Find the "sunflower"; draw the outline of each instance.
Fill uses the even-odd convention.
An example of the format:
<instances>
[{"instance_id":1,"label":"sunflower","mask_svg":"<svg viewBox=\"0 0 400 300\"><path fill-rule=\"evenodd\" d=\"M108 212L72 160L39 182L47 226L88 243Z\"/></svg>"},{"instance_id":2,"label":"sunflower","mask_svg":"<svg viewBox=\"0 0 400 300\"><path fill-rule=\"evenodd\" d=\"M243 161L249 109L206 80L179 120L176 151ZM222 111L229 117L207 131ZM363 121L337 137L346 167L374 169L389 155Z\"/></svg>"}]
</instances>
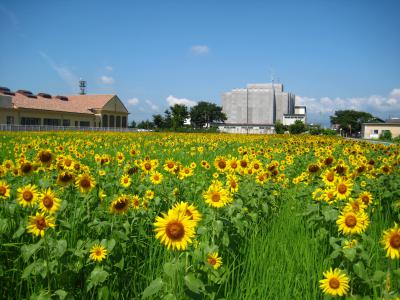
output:
<instances>
[{"instance_id":1,"label":"sunflower","mask_svg":"<svg viewBox=\"0 0 400 300\"><path fill-rule=\"evenodd\" d=\"M152 200L153 199L155 195L154 191L150 190L146 190L145 193L145 198L149 200Z\"/></svg>"},{"instance_id":2,"label":"sunflower","mask_svg":"<svg viewBox=\"0 0 400 300\"><path fill-rule=\"evenodd\" d=\"M56 197L55 193L49 187L45 192L40 195L39 200L40 208L42 212L46 212L50 214L54 214L59 208L60 206L60 199Z\"/></svg>"},{"instance_id":3,"label":"sunflower","mask_svg":"<svg viewBox=\"0 0 400 300\"><path fill-rule=\"evenodd\" d=\"M125 195L121 195L111 203L110 208L110 212L114 214L123 214L127 212L131 204L131 200L129 196Z\"/></svg>"},{"instance_id":4,"label":"sunflower","mask_svg":"<svg viewBox=\"0 0 400 300\"><path fill-rule=\"evenodd\" d=\"M32 173L34 169L33 165L29 162L27 161L25 161L21 163L19 167L19 174L22 175L28 175Z\"/></svg>"},{"instance_id":5,"label":"sunflower","mask_svg":"<svg viewBox=\"0 0 400 300\"><path fill-rule=\"evenodd\" d=\"M212 184L211 184L207 191L203 193L203 199L204 197L206 203L213 207L220 208L233 201L230 198L229 192L225 189L219 184L214 183Z\"/></svg>"},{"instance_id":6,"label":"sunflower","mask_svg":"<svg viewBox=\"0 0 400 300\"><path fill-rule=\"evenodd\" d=\"M75 182L76 187L79 188L80 192L83 193L87 193L93 189L96 183L94 179L88 174L86 173L82 173L84 174L79 175Z\"/></svg>"},{"instance_id":7,"label":"sunflower","mask_svg":"<svg viewBox=\"0 0 400 300\"><path fill-rule=\"evenodd\" d=\"M107 255L107 251L105 247L101 245L97 244L90 249L90 253L89 258L94 261L96 262L100 262L104 259L105 259Z\"/></svg>"},{"instance_id":8,"label":"sunflower","mask_svg":"<svg viewBox=\"0 0 400 300\"><path fill-rule=\"evenodd\" d=\"M350 195L353 185L353 183L348 180L342 179L338 179L335 184L335 195L338 200L345 199L347 199Z\"/></svg>"},{"instance_id":9,"label":"sunflower","mask_svg":"<svg viewBox=\"0 0 400 300\"><path fill-rule=\"evenodd\" d=\"M227 180L226 184L228 188L231 193L235 193L238 192L239 186L238 181L238 177L234 175L227 175Z\"/></svg>"},{"instance_id":10,"label":"sunflower","mask_svg":"<svg viewBox=\"0 0 400 300\"><path fill-rule=\"evenodd\" d=\"M62 161L62 165L63 169L68 170L73 170L74 168L74 162L71 156L66 156Z\"/></svg>"},{"instance_id":11,"label":"sunflower","mask_svg":"<svg viewBox=\"0 0 400 300\"><path fill-rule=\"evenodd\" d=\"M124 188L128 188L131 184L131 177L130 179L129 175L125 174L121 177L120 182L120 183Z\"/></svg>"},{"instance_id":12,"label":"sunflower","mask_svg":"<svg viewBox=\"0 0 400 300\"><path fill-rule=\"evenodd\" d=\"M215 270L222 266L222 258L218 256L218 252L212 252L214 253L209 253L207 256L207 261Z\"/></svg>"},{"instance_id":13,"label":"sunflower","mask_svg":"<svg viewBox=\"0 0 400 300\"><path fill-rule=\"evenodd\" d=\"M8 183L4 181L0 181L0 199L5 199L10 197L10 189Z\"/></svg>"},{"instance_id":14,"label":"sunflower","mask_svg":"<svg viewBox=\"0 0 400 300\"><path fill-rule=\"evenodd\" d=\"M386 256L391 258L392 259L400 259L400 229L399 225L395 223L395 226L385 231L384 232L383 238L382 242L384 245L385 250L387 250L387 254Z\"/></svg>"},{"instance_id":15,"label":"sunflower","mask_svg":"<svg viewBox=\"0 0 400 300\"><path fill-rule=\"evenodd\" d=\"M225 157L221 156L217 156L214 161L214 165L216 169L220 172L225 172L227 169L227 159Z\"/></svg>"},{"instance_id":16,"label":"sunflower","mask_svg":"<svg viewBox=\"0 0 400 300\"><path fill-rule=\"evenodd\" d=\"M167 214L162 213L162 217L158 216L156 218L156 222L154 223L156 235L156 238L160 240L160 242L167 246L168 249L172 248L174 250L185 250L191 242L195 234L195 230L196 222L190 220L188 216L175 210L169 210Z\"/></svg>"},{"instance_id":17,"label":"sunflower","mask_svg":"<svg viewBox=\"0 0 400 300\"><path fill-rule=\"evenodd\" d=\"M335 172L332 170L326 170L321 176L324 183L329 186L334 185L335 181Z\"/></svg>"},{"instance_id":18,"label":"sunflower","mask_svg":"<svg viewBox=\"0 0 400 300\"><path fill-rule=\"evenodd\" d=\"M171 173L175 173L174 172L178 166L177 165L174 160L170 159L169 159L165 161L164 166L164 170Z\"/></svg>"},{"instance_id":19,"label":"sunflower","mask_svg":"<svg viewBox=\"0 0 400 300\"><path fill-rule=\"evenodd\" d=\"M343 244L343 249L350 249L356 247L358 245L358 241L354 239L352 240L345 240Z\"/></svg>"},{"instance_id":20,"label":"sunflower","mask_svg":"<svg viewBox=\"0 0 400 300\"><path fill-rule=\"evenodd\" d=\"M343 211L349 212L347 211L352 211L356 213L361 212L359 211L364 211L367 207L360 199L356 199L356 200L350 198L349 201L343 209Z\"/></svg>"},{"instance_id":21,"label":"sunflower","mask_svg":"<svg viewBox=\"0 0 400 300\"><path fill-rule=\"evenodd\" d=\"M365 231L369 224L369 219L367 214L363 212L358 212L358 213L351 211L343 211L336 222L336 223L339 227L338 230L342 232L346 235L357 234L359 234Z\"/></svg>"},{"instance_id":22,"label":"sunflower","mask_svg":"<svg viewBox=\"0 0 400 300\"><path fill-rule=\"evenodd\" d=\"M349 279L347 275L342 271L339 269L332 270L332 267L330 270L323 273L325 279L320 280L320 287L323 291L325 294L329 294L333 296L340 296L340 297L347 294L349 289Z\"/></svg>"},{"instance_id":23,"label":"sunflower","mask_svg":"<svg viewBox=\"0 0 400 300\"><path fill-rule=\"evenodd\" d=\"M29 219L29 224L27 227L28 232L34 234L32 235L44 237L44 235L45 231L49 228L53 228L55 227L54 218L46 216L44 215L46 214L42 213L37 212L35 216L30 216Z\"/></svg>"},{"instance_id":24,"label":"sunflower","mask_svg":"<svg viewBox=\"0 0 400 300\"><path fill-rule=\"evenodd\" d=\"M258 174L257 172L256 178L257 179L255 179L257 183L262 185L263 184L267 181L269 177L269 173L265 172L259 172Z\"/></svg>"},{"instance_id":25,"label":"sunflower","mask_svg":"<svg viewBox=\"0 0 400 300\"><path fill-rule=\"evenodd\" d=\"M188 202L181 202L175 204L172 209L173 210L177 211L178 213L182 213L186 215L189 219L195 221L196 223L199 222L202 218L201 214L200 214L195 205L187 203Z\"/></svg>"},{"instance_id":26,"label":"sunflower","mask_svg":"<svg viewBox=\"0 0 400 300\"><path fill-rule=\"evenodd\" d=\"M140 197L138 195L134 195L131 200L132 203L131 204L134 209L139 209L140 207Z\"/></svg>"},{"instance_id":27,"label":"sunflower","mask_svg":"<svg viewBox=\"0 0 400 300\"><path fill-rule=\"evenodd\" d=\"M40 150L37 156L37 159L44 165L49 166L52 162L54 160L54 156L50 150L46 150L42 149L44 150Z\"/></svg>"},{"instance_id":28,"label":"sunflower","mask_svg":"<svg viewBox=\"0 0 400 300\"><path fill-rule=\"evenodd\" d=\"M17 189L17 192L18 196L17 196L19 204L23 206L23 207L32 206L36 203L39 194L35 185L28 184L27 186L23 187Z\"/></svg>"},{"instance_id":29,"label":"sunflower","mask_svg":"<svg viewBox=\"0 0 400 300\"><path fill-rule=\"evenodd\" d=\"M358 199L359 199L367 206L369 206L372 202L372 200L373 198L371 193L367 191L364 191L363 193L359 195Z\"/></svg>"},{"instance_id":30,"label":"sunflower","mask_svg":"<svg viewBox=\"0 0 400 300\"><path fill-rule=\"evenodd\" d=\"M150 176L150 179L153 184L157 185L161 184L161 183L163 179L163 175L157 171L153 172L152 172Z\"/></svg>"},{"instance_id":31,"label":"sunflower","mask_svg":"<svg viewBox=\"0 0 400 300\"><path fill-rule=\"evenodd\" d=\"M65 172L60 173L57 178L57 184L58 184L65 187L66 186L74 182L74 174L73 174L68 171L63 171Z\"/></svg>"},{"instance_id":32,"label":"sunflower","mask_svg":"<svg viewBox=\"0 0 400 300\"><path fill-rule=\"evenodd\" d=\"M227 161L228 167L228 171L231 173L235 173L239 170L240 164L238 159L234 157L233 157Z\"/></svg>"}]
</instances>

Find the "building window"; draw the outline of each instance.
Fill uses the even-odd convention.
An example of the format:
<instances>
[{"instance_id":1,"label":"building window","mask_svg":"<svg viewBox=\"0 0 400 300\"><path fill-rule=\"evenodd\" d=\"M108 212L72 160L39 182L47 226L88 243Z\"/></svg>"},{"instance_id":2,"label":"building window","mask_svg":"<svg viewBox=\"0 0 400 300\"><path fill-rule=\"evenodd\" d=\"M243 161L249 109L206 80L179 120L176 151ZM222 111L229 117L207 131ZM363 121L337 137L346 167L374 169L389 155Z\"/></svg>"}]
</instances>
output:
<instances>
[{"instance_id":1,"label":"building window","mask_svg":"<svg viewBox=\"0 0 400 300\"><path fill-rule=\"evenodd\" d=\"M127 119L124 115L122 118L122 127L125 128L127 127Z\"/></svg>"},{"instance_id":2,"label":"building window","mask_svg":"<svg viewBox=\"0 0 400 300\"><path fill-rule=\"evenodd\" d=\"M108 115L103 115L102 118L102 126L104 127L108 127Z\"/></svg>"},{"instance_id":3,"label":"building window","mask_svg":"<svg viewBox=\"0 0 400 300\"><path fill-rule=\"evenodd\" d=\"M80 127L90 127L90 122L88 121L80 121Z\"/></svg>"},{"instance_id":4,"label":"building window","mask_svg":"<svg viewBox=\"0 0 400 300\"><path fill-rule=\"evenodd\" d=\"M116 118L116 127L119 127L117 128L121 127L121 118L122 117L118 116Z\"/></svg>"},{"instance_id":5,"label":"building window","mask_svg":"<svg viewBox=\"0 0 400 300\"><path fill-rule=\"evenodd\" d=\"M75 127L78 127L78 121L75 121Z\"/></svg>"},{"instance_id":6,"label":"building window","mask_svg":"<svg viewBox=\"0 0 400 300\"><path fill-rule=\"evenodd\" d=\"M41 119L39 118L28 118L22 117L21 120L21 125L41 125Z\"/></svg>"},{"instance_id":7,"label":"building window","mask_svg":"<svg viewBox=\"0 0 400 300\"><path fill-rule=\"evenodd\" d=\"M55 126L60 126L61 120L59 119L52 119L44 118L43 123L44 125Z\"/></svg>"},{"instance_id":8,"label":"building window","mask_svg":"<svg viewBox=\"0 0 400 300\"><path fill-rule=\"evenodd\" d=\"M63 126L70 126L70 120L65 120L64 118L63 122Z\"/></svg>"},{"instance_id":9,"label":"building window","mask_svg":"<svg viewBox=\"0 0 400 300\"><path fill-rule=\"evenodd\" d=\"M7 116L6 121L7 124L14 124L14 117L12 116Z\"/></svg>"},{"instance_id":10,"label":"building window","mask_svg":"<svg viewBox=\"0 0 400 300\"><path fill-rule=\"evenodd\" d=\"M115 127L114 121L114 117L112 114L110 117L109 124L110 122L109 126L111 127Z\"/></svg>"},{"instance_id":11,"label":"building window","mask_svg":"<svg viewBox=\"0 0 400 300\"><path fill-rule=\"evenodd\" d=\"M373 129L373 134L378 134L379 132L379 130L375 129L374 131Z\"/></svg>"}]
</instances>

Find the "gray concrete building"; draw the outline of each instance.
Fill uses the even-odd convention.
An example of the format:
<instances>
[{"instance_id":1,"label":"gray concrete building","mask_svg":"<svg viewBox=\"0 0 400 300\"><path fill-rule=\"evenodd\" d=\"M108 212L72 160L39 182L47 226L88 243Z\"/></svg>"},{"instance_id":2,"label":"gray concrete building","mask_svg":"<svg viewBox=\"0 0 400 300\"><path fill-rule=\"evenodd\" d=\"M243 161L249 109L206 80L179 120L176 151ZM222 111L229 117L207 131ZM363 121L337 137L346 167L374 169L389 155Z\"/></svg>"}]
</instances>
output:
<instances>
[{"instance_id":1,"label":"gray concrete building","mask_svg":"<svg viewBox=\"0 0 400 300\"><path fill-rule=\"evenodd\" d=\"M235 89L222 95L223 111L227 117L225 124L220 127L220 131L231 132L234 127L234 132L238 132L238 127L244 129L239 132L248 132L255 128L265 129L262 133L273 131L274 123L277 121L283 122L285 116L295 115L295 95L284 91L283 84L277 83L264 83L262 84L248 84L246 88Z\"/></svg>"}]
</instances>

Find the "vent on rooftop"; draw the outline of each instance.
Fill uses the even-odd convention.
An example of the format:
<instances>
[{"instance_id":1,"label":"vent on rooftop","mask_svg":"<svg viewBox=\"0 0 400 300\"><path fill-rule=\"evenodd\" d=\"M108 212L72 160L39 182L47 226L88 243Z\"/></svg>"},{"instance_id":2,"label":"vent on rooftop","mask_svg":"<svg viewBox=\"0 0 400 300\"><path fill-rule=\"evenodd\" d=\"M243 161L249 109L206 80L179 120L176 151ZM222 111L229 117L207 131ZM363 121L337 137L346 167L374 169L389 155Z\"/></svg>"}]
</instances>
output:
<instances>
[{"instance_id":1,"label":"vent on rooftop","mask_svg":"<svg viewBox=\"0 0 400 300\"><path fill-rule=\"evenodd\" d=\"M0 87L0 92L5 93L6 92L10 92L10 89L6 87Z\"/></svg>"},{"instance_id":2,"label":"vent on rooftop","mask_svg":"<svg viewBox=\"0 0 400 300\"><path fill-rule=\"evenodd\" d=\"M56 98L63 101L68 101L68 97L64 96L57 95L55 98Z\"/></svg>"},{"instance_id":3,"label":"vent on rooftop","mask_svg":"<svg viewBox=\"0 0 400 300\"><path fill-rule=\"evenodd\" d=\"M18 90L15 92L26 96L32 96L30 95L34 96L32 92L27 90Z\"/></svg>"},{"instance_id":4,"label":"vent on rooftop","mask_svg":"<svg viewBox=\"0 0 400 300\"><path fill-rule=\"evenodd\" d=\"M48 99L51 99L53 97L49 94L45 93L38 93L38 96Z\"/></svg>"}]
</instances>

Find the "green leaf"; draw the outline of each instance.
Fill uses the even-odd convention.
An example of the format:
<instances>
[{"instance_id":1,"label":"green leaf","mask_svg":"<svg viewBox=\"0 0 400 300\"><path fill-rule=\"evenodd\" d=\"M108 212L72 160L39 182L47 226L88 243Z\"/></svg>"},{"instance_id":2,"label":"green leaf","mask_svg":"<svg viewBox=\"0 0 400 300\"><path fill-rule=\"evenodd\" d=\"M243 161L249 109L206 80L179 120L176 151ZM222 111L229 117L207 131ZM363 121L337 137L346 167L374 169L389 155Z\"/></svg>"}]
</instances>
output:
<instances>
[{"instance_id":1,"label":"green leaf","mask_svg":"<svg viewBox=\"0 0 400 300\"><path fill-rule=\"evenodd\" d=\"M29 277L33 270L36 266L36 262L34 262L29 265L23 270L21 278L23 279L27 279Z\"/></svg>"},{"instance_id":2,"label":"green leaf","mask_svg":"<svg viewBox=\"0 0 400 300\"><path fill-rule=\"evenodd\" d=\"M227 247L229 246L229 242L230 242L229 236L227 232L224 232L222 239L222 244Z\"/></svg>"},{"instance_id":3,"label":"green leaf","mask_svg":"<svg viewBox=\"0 0 400 300\"><path fill-rule=\"evenodd\" d=\"M381 283L386 276L386 273L380 270L379 270L375 271L375 272L372 278L372 279L374 282L378 282Z\"/></svg>"},{"instance_id":4,"label":"green leaf","mask_svg":"<svg viewBox=\"0 0 400 300\"><path fill-rule=\"evenodd\" d=\"M145 289L143 293L142 298L143 299L147 298L155 294L160 291L164 284L161 278L157 278L151 282L149 286Z\"/></svg>"},{"instance_id":5,"label":"green leaf","mask_svg":"<svg viewBox=\"0 0 400 300\"><path fill-rule=\"evenodd\" d=\"M59 298L61 300L65 299L68 293L65 291L61 289L60 289L56 291L55 292L55 293Z\"/></svg>"},{"instance_id":6,"label":"green leaf","mask_svg":"<svg viewBox=\"0 0 400 300\"><path fill-rule=\"evenodd\" d=\"M223 229L223 222L220 220L216 220L214 223L215 234L218 236L222 231Z\"/></svg>"},{"instance_id":7,"label":"green leaf","mask_svg":"<svg viewBox=\"0 0 400 300\"><path fill-rule=\"evenodd\" d=\"M98 298L96 299L108 299L112 298L110 296L109 290L107 286L105 286L101 287L98 291Z\"/></svg>"},{"instance_id":8,"label":"green leaf","mask_svg":"<svg viewBox=\"0 0 400 300\"><path fill-rule=\"evenodd\" d=\"M203 289L204 291L204 285L202 281L200 279L196 278L194 274L192 272L184 277L184 280L186 285L189 289L190 290L195 293L200 293Z\"/></svg>"},{"instance_id":9,"label":"green leaf","mask_svg":"<svg viewBox=\"0 0 400 300\"><path fill-rule=\"evenodd\" d=\"M353 269L356 275L362 279L364 279L365 280L368 276L364 265L363 262L359 261L353 265Z\"/></svg>"},{"instance_id":10,"label":"green leaf","mask_svg":"<svg viewBox=\"0 0 400 300\"><path fill-rule=\"evenodd\" d=\"M329 206L326 206L322 208L322 214L323 214L325 219L327 222L331 222L336 220L338 216L338 211L335 209Z\"/></svg>"},{"instance_id":11,"label":"green leaf","mask_svg":"<svg viewBox=\"0 0 400 300\"><path fill-rule=\"evenodd\" d=\"M14 234L12 238L15 239L19 238L25 231L25 226L24 226L21 224L17 231Z\"/></svg>"},{"instance_id":12,"label":"green leaf","mask_svg":"<svg viewBox=\"0 0 400 300\"><path fill-rule=\"evenodd\" d=\"M23 245L21 248L21 253L23 258L26 263L34 253L35 254L39 249L40 249L43 242L42 238L38 243L34 244L27 245Z\"/></svg>"},{"instance_id":13,"label":"green leaf","mask_svg":"<svg viewBox=\"0 0 400 300\"><path fill-rule=\"evenodd\" d=\"M120 261L114 265L117 267L122 271L124 267L124 257L122 257Z\"/></svg>"},{"instance_id":14,"label":"green leaf","mask_svg":"<svg viewBox=\"0 0 400 300\"><path fill-rule=\"evenodd\" d=\"M109 252L111 252L115 246L116 242L115 239L112 239L108 240L106 244L106 248L107 248Z\"/></svg>"},{"instance_id":15,"label":"green leaf","mask_svg":"<svg viewBox=\"0 0 400 300\"><path fill-rule=\"evenodd\" d=\"M166 296L161 299L165 300L176 300L177 298L172 294L167 294Z\"/></svg>"},{"instance_id":16,"label":"green leaf","mask_svg":"<svg viewBox=\"0 0 400 300\"><path fill-rule=\"evenodd\" d=\"M65 240L58 240L57 243L55 250L55 254L57 257L61 257L66 251L67 249L67 241Z\"/></svg>"},{"instance_id":17,"label":"green leaf","mask_svg":"<svg viewBox=\"0 0 400 300\"><path fill-rule=\"evenodd\" d=\"M172 263L168 262L164 264L163 268L164 272L167 276L172 277L176 271L177 269L177 265L174 263Z\"/></svg>"},{"instance_id":18,"label":"green leaf","mask_svg":"<svg viewBox=\"0 0 400 300\"><path fill-rule=\"evenodd\" d=\"M106 280L108 276L108 272L107 272L100 267L95 267L95 268L91 273L89 279L91 285L94 286L95 286L102 283Z\"/></svg>"},{"instance_id":19,"label":"green leaf","mask_svg":"<svg viewBox=\"0 0 400 300\"><path fill-rule=\"evenodd\" d=\"M344 256L350 261L353 261L355 259L357 252L356 254L356 250L355 248L352 248L348 249L343 249Z\"/></svg>"}]
</instances>

